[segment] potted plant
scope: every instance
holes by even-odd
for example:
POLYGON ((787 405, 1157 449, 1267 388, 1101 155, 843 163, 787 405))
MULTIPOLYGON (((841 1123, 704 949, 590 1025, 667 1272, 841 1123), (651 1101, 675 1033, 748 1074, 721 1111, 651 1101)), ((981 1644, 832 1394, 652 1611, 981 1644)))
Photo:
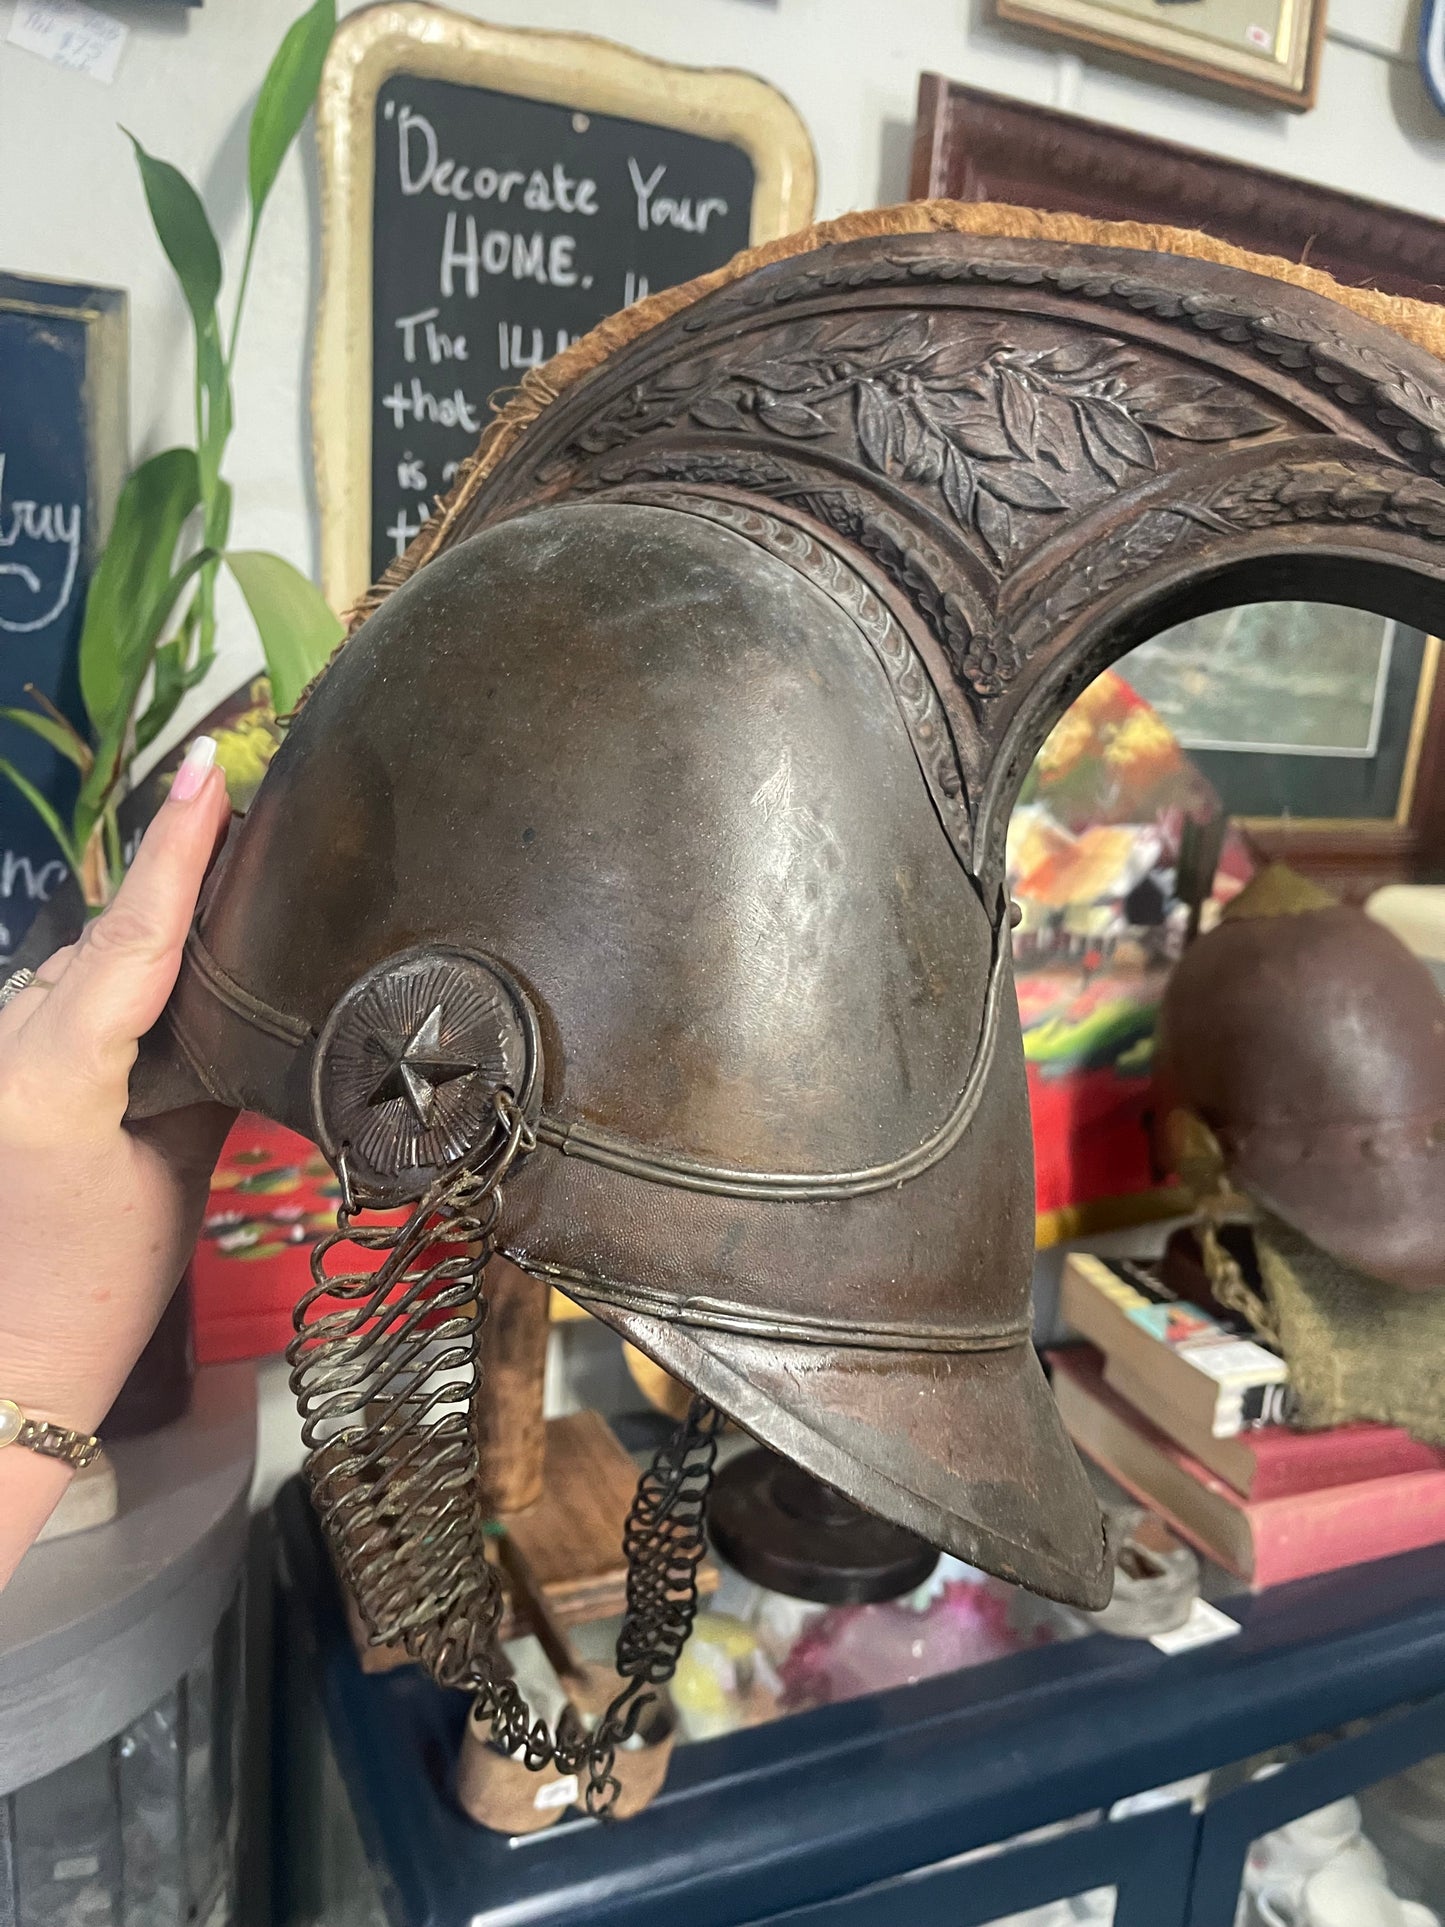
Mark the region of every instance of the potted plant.
POLYGON ((260 637, 275 712, 285 715, 340 641, 342 626, 310 581, 280 555, 228 547, 233 493, 221 470, 234 421, 233 370, 262 214, 284 158, 312 105, 335 24, 335 0, 317 0, 290 28, 270 65, 251 116, 248 144, 248 224, 242 264, 227 328, 221 317, 222 261, 216 237, 197 192, 182 173, 130 136, 154 228, 187 304, 194 338, 195 445, 166 449, 138 465, 123 486, 105 548, 89 584, 79 646, 79 680, 87 727, 82 729, 32 688, 32 707, 0 707, 2 720, 41 737, 76 767, 79 787, 68 818, 8 760, 0 756, 0 770, 43 819, 78 882, 88 914, 105 906, 119 883, 126 861, 117 810, 130 786, 132 762, 158 738, 185 695, 206 677, 215 658, 217 577, 226 568, 240 588, 260 637))

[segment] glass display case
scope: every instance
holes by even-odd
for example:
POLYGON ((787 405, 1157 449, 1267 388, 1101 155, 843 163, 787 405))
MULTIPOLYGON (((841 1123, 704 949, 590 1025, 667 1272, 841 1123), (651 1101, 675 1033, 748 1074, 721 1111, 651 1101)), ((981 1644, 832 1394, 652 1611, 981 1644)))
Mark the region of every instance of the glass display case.
POLYGON ((1232 1787, 1221 1786, 1204 1810, 1190 1920, 1192 1927, 1438 1927, 1445 1916, 1445 1723, 1445 1702, 1433 1696, 1339 1728, 1322 1731, 1234 1771, 1232 1787))
POLYGON ((1354 1860, 1402 1911, 1378 1914, 1385 1927, 1425 1927, 1439 1911, 1445 1812, 1445 1546, 1220 1603, 1239 1632, 1177 1653, 1102 1632, 1032 1641, 958 1670, 774 1717, 677 1748, 663 1794, 635 1820, 603 1827, 571 1811, 547 1831, 512 1837, 471 1824, 455 1805, 452 1780, 467 1707, 410 1669, 363 1675, 303 1488, 294 1481, 277 1500, 284 1569, 278 1633, 278 1919, 340 1927, 493 1927, 585 1921, 598 1927, 898 1927, 1070 1927, 1100 1920, 1128 1927, 1317 1927, 1297 1901, 1257 1877, 1308 1836, 1315 1852, 1355 1841, 1354 1860))

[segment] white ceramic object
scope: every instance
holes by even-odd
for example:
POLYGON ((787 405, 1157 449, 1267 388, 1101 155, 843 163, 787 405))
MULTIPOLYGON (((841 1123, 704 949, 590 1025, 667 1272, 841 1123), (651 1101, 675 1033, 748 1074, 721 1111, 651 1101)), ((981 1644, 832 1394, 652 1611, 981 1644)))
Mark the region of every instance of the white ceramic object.
POLYGON ((1113 1885, 1092 1890, 1074 1897, 1069 1904, 1073 1921, 1079 1923, 1093 1923, 1100 1927, 1112 1927, 1117 1907, 1117 1890, 1113 1885))
POLYGON ((1068 1901, 1057 1901, 1005 1917, 1001 1917, 990 1923, 987 1927, 1075 1927, 1076 1917, 1070 1909, 1068 1901))
POLYGON ((1304 1890, 1311 1877, 1326 1868, 1354 1874, 1388 1892, 1386 1867, 1377 1849, 1361 1830, 1361 1810, 1355 1798, 1348 1797, 1314 1810, 1259 1838, 1252 1847, 1245 1869, 1245 1892, 1254 1907, 1259 1927, 1312 1927, 1304 1908, 1304 1890))
POLYGON ((1429 1908, 1398 1898, 1384 1881, 1375 1877, 1360 1862, 1345 1860, 1329 1864, 1308 1878, 1303 1891, 1301 1927, 1440 1927, 1439 1917, 1429 1908))

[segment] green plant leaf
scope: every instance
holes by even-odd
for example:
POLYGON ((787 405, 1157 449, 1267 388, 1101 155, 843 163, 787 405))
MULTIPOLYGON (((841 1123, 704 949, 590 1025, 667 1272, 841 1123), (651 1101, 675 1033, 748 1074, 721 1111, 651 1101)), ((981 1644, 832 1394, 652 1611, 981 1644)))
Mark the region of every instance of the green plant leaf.
MULTIPOLYGON (((215 588, 218 565, 212 565, 202 573, 195 602, 197 653, 187 672, 187 688, 191 687, 207 674, 216 654, 215 588)), ((205 540, 208 547, 219 552, 224 548, 230 525, 232 494, 230 485, 218 476, 206 516, 205 540)))
POLYGON ((218 551, 224 550, 229 535, 233 498, 232 486, 223 478, 217 480, 215 492, 209 508, 205 533, 206 546, 218 551))
POLYGON ((260 635, 277 715, 287 714, 314 676, 323 668, 343 636, 343 627, 310 580, 279 556, 259 551, 230 552, 225 559, 247 602, 260 635))
POLYGON ((79 864, 76 851, 56 810, 39 790, 16 768, 6 759, 0 757, 0 775, 9 780, 41 818, 62 852, 69 867, 79 876, 79 864))
POLYGON ((199 502, 199 481, 194 451, 180 448, 163 451, 139 466, 123 486, 108 541, 88 591, 79 652, 81 693, 97 737, 104 737, 111 729, 138 660, 142 676, 160 632, 150 617, 171 577, 173 558, 182 527, 199 502))
POLYGON ((233 424, 233 416, 228 370, 222 350, 217 316, 212 312, 195 329, 198 458, 202 495, 208 506, 207 542, 216 547, 211 523, 214 519, 216 491, 220 485, 219 469, 233 424))
POLYGON ((316 94, 324 61, 335 27, 335 0, 318 0, 291 25, 273 59, 258 97, 249 129, 248 176, 253 230, 287 151, 297 135, 316 94))
MULTIPOLYGON (((112 714, 100 735, 93 768, 84 779, 75 812, 75 841, 81 848, 122 775, 127 763, 130 720, 156 652, 150 645, 144 651, 134 650, 124 665, 120 691, 112 714)), ((203 548, 190 556, 165 584, 140 619, 140 630, 154 642, 163 632, 185 587, 201 569, 217 561, 214 552, 203 548)))
POLYGON ((169 723, 183 696, 204 679, 214 655, 188 663, 188 657, 196 625, 197 605, 194 599, 188 611, 184 631, 157 650, 154 660, 154 679, 150 702, 136 724, 135 749, 137 754, 145 750, 169 723))
POLYGON ((144 751, 172 718, 187 687, 183 642, 178 638, 161 646, 156 652, 154 660, 155 675, 151 700, 136 726, 135 748, 137 753, 144 751))
POLYGON ((149 154, 136 137, 125 130, 134 148, 148 204, 158 238, 176 274, 198 330, 214 312, 222 277, 221 256, 211 225, 197 193, 185 176, 173 165, 149 154))
POLYGON ((0 708, 0 717, 27 729, 45 741, 83 773, 88 769, 93 759, 90 748, 70 725, 35 710, 6 706, 0 708))

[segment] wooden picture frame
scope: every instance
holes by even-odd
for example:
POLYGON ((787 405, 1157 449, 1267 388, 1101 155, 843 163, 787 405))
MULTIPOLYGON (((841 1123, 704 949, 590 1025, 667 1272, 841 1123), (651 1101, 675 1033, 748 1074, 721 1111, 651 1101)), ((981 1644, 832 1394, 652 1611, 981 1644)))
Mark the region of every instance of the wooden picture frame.
POLYGON ((418 0, 398 0, 353 13, 339 25, 323 74, 316 110, 323 218, 323 267, 312 376, 313 449, 320 508, 322 591, 337 610, 347 609, 372 581, 369 533, 371 491, 373 200, 376 153, 374 117, 379 90, 396 74, 462 83, 570 109, 579 115, 612 115, 732 144, 749 158, 755 175, 748 234, 754 246, 804 225, 812 218, 817 174, 806 125, 781 93, 756 76, 733 70, 691 68, 665 63, 592 35, 490 26, 418 0))
POLYGON ((1445 289, 1445 225, 1431 218, 1165 141, 963 85, 927 72, 920 78, 909 196, 986 201, 1197 229, 1255 251, 1308 261, 1344 282, 1438 304, 1445 289))
POLYGON ((1125 54, 1303 112, 1314 106, 1327 0, 1204 0, 1184 17, 1160 0, 996 0, 997 18, 1117 53, 1125 54))
MULTIPOLYGON (((1445 223, 1167 143, 967 87, 935 74, 921 76, 910 188, 912 197, 988 201, 1203 230, 1251 251, 1309 260, 1344 282, 1438 303, 1445 284, 1445 223)), ((1439 672, 1440 644, 1427 637, 1410 712, 1409 738, 1394 809, 1375 817, 1241 817, 1242 827, 1262 856, 1291 862, 1352 900, 1389 881, 1445 877, 1445 675, 1439 672)))

